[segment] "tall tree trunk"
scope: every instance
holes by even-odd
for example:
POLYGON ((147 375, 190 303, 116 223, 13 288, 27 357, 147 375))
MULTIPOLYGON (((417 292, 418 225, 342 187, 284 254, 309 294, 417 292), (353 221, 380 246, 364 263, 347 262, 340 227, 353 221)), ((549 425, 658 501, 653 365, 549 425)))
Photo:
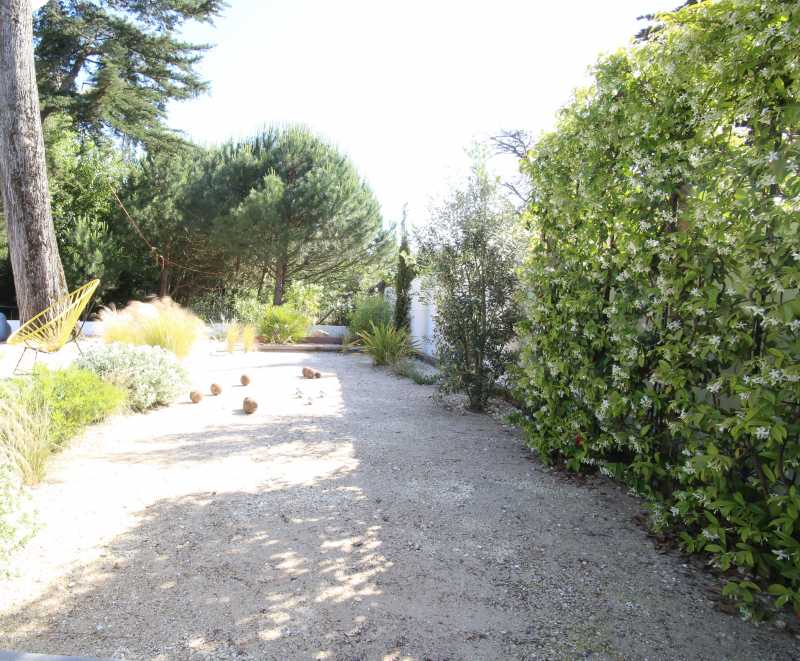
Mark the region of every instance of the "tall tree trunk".
POLYGON ((285 283, 287 271, 287 266, 285 261, 281 261, 277 266, 275 270, 275 285, 273 299, 273 305, 277 306, 282 305, 285 287, 285 283))
POLYGON ((266 278, 268 270, 268 266, 264 266, 262 270, 257 291, 257 295, 256 299, 260 301, 266 278))
POLYGON ((169 270, 166 266, 166 264, 162 263, 160 271, 159 284, 159 297, 163 298, 170 295, 169 282, 169 270))
POLYGON ((9 242, 9 248, 21 320, 26 321, 66 293, 66 282, 57 244, 50 205, 43 139, 33 55, 32 9, 30 0, 0 0, 0 175, 9 242))

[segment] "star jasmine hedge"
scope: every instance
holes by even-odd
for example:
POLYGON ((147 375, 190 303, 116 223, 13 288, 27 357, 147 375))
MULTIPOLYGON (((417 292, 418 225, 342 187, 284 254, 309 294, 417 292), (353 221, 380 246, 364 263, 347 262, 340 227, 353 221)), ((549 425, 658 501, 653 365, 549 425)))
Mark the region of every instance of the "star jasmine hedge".
POLYGON ((563 110, 556 130, 542 137, 523 165, 534 189, 526 220, 534 236, 522 272, 520 346, 516 396, 526 406, 520 419, 531 445, 546 459, 562 461, 572 470, 597 470, 621 480, 651 500, 655 527, 676 530, 685 550, 707 553, 728 577, 724 594, 738 600, 747 615, 767 596, 800 612, 800 297, 800 6, 794 2, 727 0, 702 2, 662 17, 644 42, 599 61, 592 85, 563 110))

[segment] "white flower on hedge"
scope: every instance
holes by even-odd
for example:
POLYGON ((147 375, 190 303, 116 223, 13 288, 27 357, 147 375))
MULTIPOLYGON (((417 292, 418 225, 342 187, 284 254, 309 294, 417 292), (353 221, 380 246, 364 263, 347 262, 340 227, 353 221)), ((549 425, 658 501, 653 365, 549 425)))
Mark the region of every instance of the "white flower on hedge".
POLYGON ((701 295, 701 290, 695 287, 690 291, 690 295, 694 297, 697 297, 701 295))
POLYGON ((769 428, 765 427, 758 427, 755 432, 756 438, 760 440, 767 440, 770 436, 770 432, 769 428))
POLYGON ((775 554, 778 560, 789 560, 790 558, 790 554, 784 549, 778 549, 776 550, 772 550, 772 553, 775 554))
POLYGON ((710 541, 714 541, 719 539, 719 535, 716 533, 712 531, 707 528, 705 528, 702 532, 703 537, 710 541))
POLYGON ((667 326, 669 330, 674 331, 678 330, 681 326, 681 322, 677 320, 673 320, 669 322, 668 322, 667 326))
POLYGON ((748 305, 743 308, 755 316, 763 316, 765 312, 764 308, 754 305, 748 305))
POLYGON ((719 392, 722 386, 721 382, 718 381, 708 385, 707 389, 712 393, 716 393, 715 394, 719 392))

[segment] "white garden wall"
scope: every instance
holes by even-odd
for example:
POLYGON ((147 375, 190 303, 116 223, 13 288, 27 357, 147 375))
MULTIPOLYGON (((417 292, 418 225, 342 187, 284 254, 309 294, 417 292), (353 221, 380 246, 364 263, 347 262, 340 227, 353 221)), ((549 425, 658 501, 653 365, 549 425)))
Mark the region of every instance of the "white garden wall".
POLYGON ((418 278, 413 281, 411 288, 411 304, 410 321, 412 338, 417 342, 422 353, 430 357, 435 356, 435 341, 434 343, 436 307, 433 303, 426 303, 420 300, 421 280, 418 278))

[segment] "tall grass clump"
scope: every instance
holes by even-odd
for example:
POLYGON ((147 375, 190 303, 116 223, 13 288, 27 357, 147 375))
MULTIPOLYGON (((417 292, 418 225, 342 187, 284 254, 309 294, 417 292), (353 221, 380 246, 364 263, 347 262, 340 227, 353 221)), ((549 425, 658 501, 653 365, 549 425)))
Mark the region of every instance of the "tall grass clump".
POLYGON ((388 325, 393 322, 394 311, 390 303, 383 298, 383 296, 376 295, 363 298, 357 302, 355 309, 352 313, 348 327, 348 337, 351 339, 359 338, 363 332, 370 332, 372 325, 379 327, 388 325))
POLYGON ((239 341, 240 333, 240 327, 238 323, 232 323, 227 327, 225 336, 226 346, 226 350, 230 353, 234 352, 239 341))
POLYGON ((103 339, 108 343, 120 342, 125 344, 158 346, 170 351, 180 358, 186 357, 204 329, 203 322, 191 312, 183 308, 168 298, 161 298, 149 303, 134 301, 121 311, 105 309, 99 314, 104 324, 103 339))
POLYGON ((311 319, 306 315, 288 304, 278 306, 270 305, 265 308, 259 323, 259 332, 267 342, 276 344, 293 343, 306 336, 311 325, 311 319))
POLYGON ((257 331, 255 326, 251 324, 243 325, 241 332, 241 337, 242 347, 245 352, 252 352, 256 346, 256 341, 257 331))
POLYGON ((46 401, 30 386, 14 385, 4 387, 0 395, 0 450, 4 459, 12 465, 22 482, 27 485, 35 485, 43 479, 46 471, 46 466, 52 454, 52 443, 49 435, 50 411, 46 401))
POLYGON ((369 331, 363 331, 359 334, 357 344, 361 345, 372 358, 375 366, 389 365, 395 366, 403 359, 413 354, 415 350, 415 346, 406 328, 397 329, 392 323, 377 325, 371 322, 369 331))

